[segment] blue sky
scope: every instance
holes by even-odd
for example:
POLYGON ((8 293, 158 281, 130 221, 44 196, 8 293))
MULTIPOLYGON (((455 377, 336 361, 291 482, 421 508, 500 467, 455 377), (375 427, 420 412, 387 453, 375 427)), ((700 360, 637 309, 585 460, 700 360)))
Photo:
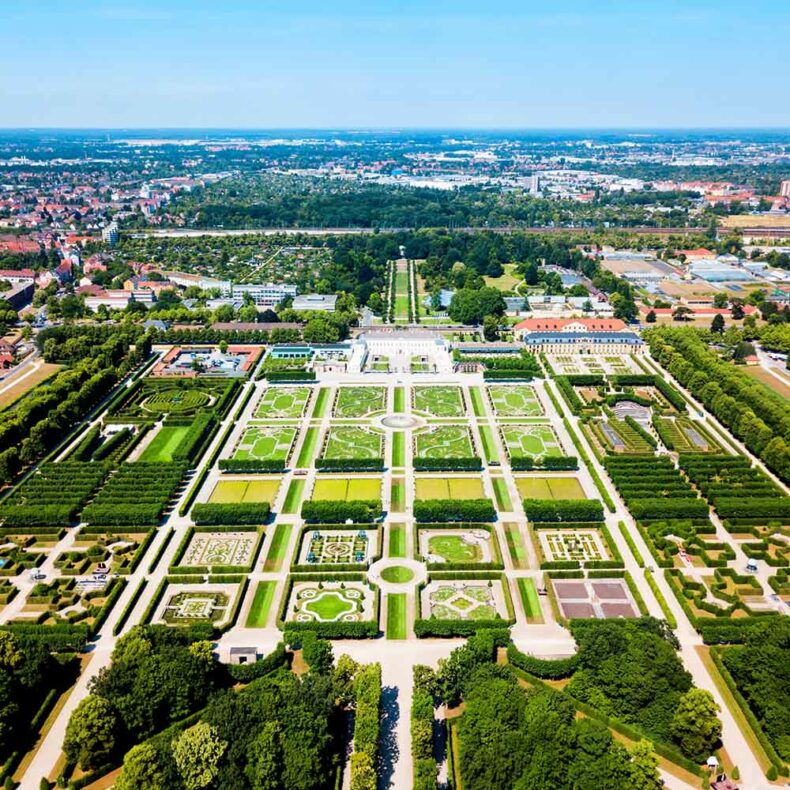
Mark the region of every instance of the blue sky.
POLYGON ((591 0, 584 2, 429 0, 210 0, 11 0, 3 3, 0 33, 0 126, 337 128, 436 127, 490 128, 789 126, 787 60, 790 37, 790 2, 710 0, 591 0))

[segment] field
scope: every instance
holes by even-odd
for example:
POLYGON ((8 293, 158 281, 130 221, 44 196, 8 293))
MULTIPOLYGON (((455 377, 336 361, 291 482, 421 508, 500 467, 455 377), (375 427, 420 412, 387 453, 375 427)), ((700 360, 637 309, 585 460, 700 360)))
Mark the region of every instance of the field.
POLYGON ((316 427, 310 427, 305 434, 301 449, 296 464, 296 468, 308 468, 314 456, 320 430, 316 427))
POLYGON ((403 478, 393 478, 391 485, 391 510, 394 512, 403 512, 405 508, 405 482, 403 478))
POLYGON ((505 536, 509 554, 516 569, 524 569, 528 567, 528 555, 526 545, 517 523, 507 523, 503 525, 504 527, 505 536))
POLYGON ((542 613, 534 579, 522 577, 518 579, 518 587, 523 607, 528 623, 543 623, 543 618, 542 613))
POLYGON ((385 406, 386 389, 379 387, 370 387, 360 386, 358 387, 342 387, 338 389, 333 412, 333 416, 341 418, 360 418, 377 411, 383 410, 385 406))
POLYGON ((260 479, 227 480, 223 479, 218 482, 211 494, 209 502, 223 504, 245 502, 267 502, 271 504, 275 499, 281 483, 281 478, 264 478, 260 479))
POLYGON ((405 464, 405 434, 400 431, 392 433, 392 467, 403 467, 405 464))
POLYGON ((388 555, 392 558, 404 558, 406 555, 406 536, 404 524, 394 524, 390 526, 389 532, 388 555))
POLYGON ((326 439, 323 457, 330 459, 376 459, 382 457, 382 436, 366 429, 354 426, 331 426, 326 439))
POLYGON ((512 503, 508 492, 506 483, 503 478, 496 477, 491 479, 498 509, 502 511, 508 511, 512 510, 512 503))
POLYGON ((537 425, 500 425, 500 433, 511 458, 518 457, 529 457, 535 460, 547 455, 557 456, 562 454, 562 449, 558 438, 552 428, 548 425, 535 424, 537 425))
POLYGON ((580 483, 576 478, 567 477, 557 478, 523 477, 515 477, 517 489, 524 499, 582 499, 586 498, 580 483))
POLYGON ((746 374, 767 386, 785 398, 790 400, 790 376, 785 372, 781 370, 776 370, 780 378, 778 378, 760 366, 746 366, 743 370, 746 374))
POLYGON ((263 566, 263 572, 275 572, 280 570, 285 556, 292 528, 291 524, 277 524, 274 534, 269 544, 267 556, 263 566))
POLYGON ((465 426, 453 425, 436 427, 424 432, 415 435, 416 455, 421 458, 467 458, 475 455, 469 429, 465 426))
POLYGON ((413 407, 416 411, 424 412, 437 417, 459 417, 465 415, 465 410, 461 388, 452 386, 416 386, 412 389, 413 407))
POLYGON ((311 390, 307 387, 271 387, 265 390, 256 410, 255 417, 268 419, 277 418, 297 418, 303 415, 310 397, 311 390))
POLYGON ((440 499, 449 500, 476 499, 484 497, 483 487, 481 479, 477 477, 462 477, 458 478, 448 477, 417 477, 415 481, 415 499, 422 500, 440 499))
POLYGON ((295 514, 298 510, 298 506, 301 500, 305 484, 305 479, 294 479, 290 483, 282 510, 283 514, 295 514))
POLYGON ((274 460, 287 462, 298 430, 294 427, 275 427, 251 426, 245 430, 234 451, 232 458, 236 460, 274 460))
POLYGON ((311 498, 315 500, 345 501, 362 500, 381 500, 381 478, 355 478, 317 478, 311 498))
POLYGON ((32 367, 32 372, 28 369, 29 376, 20 374, 8 380, 3 382, 3 388, 0 392, 0 411, 7 408, 35 387, 51 377, 60 370, 62 366, 48 363, 43 363, 32 367))
POLYGON ((191 426, 162 426, 151 442, 145 449, 140 456, 139 461, 144 462, 171 462, 173 452, 178 446, 189 431, 191 426))
POLYGON ((490 385, 487 389, 492 406, 496 415, 501 417, 542 416, 543 410, 533 387, 526 386, 490 385))

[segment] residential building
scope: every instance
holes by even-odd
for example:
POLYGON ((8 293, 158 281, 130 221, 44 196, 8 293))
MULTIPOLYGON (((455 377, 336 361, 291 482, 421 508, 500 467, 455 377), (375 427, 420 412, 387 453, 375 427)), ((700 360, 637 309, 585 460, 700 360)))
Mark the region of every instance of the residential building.
POLYGON ((127 307, 132 300, 142 304, 147 305, 153 304, 154 300, 154 293, 149 290, 131 290, 109 289, 100 294, 89 296, 85 299, 85 306, 89 309, 95 312, 103 305, 108 309, 123 309, 127 307))
POLYGON ((779 193, 781 197, 790 198, 790 180, 782 180, 779 193))
POLYGON ((12 285, 18 285, 35 284, 36 273, 30 269, 22 269, 20 270, 0 270, 0 280, 4 280, 8 282, 12 285))
POLYGON ((231 295, 234 297, 242 297, 246 294, 249 294, 256 306, 267 308, 274 308, 287 298, 292 298, 297 296, 297 288, 295 285, 283 284, 268 284, 232 284, 231 289, 231 295))
POLYGON ((119 228, 117 222, 112 222, 102 229, 102 240, 111 247, 115 247, 120 239, 119 228))

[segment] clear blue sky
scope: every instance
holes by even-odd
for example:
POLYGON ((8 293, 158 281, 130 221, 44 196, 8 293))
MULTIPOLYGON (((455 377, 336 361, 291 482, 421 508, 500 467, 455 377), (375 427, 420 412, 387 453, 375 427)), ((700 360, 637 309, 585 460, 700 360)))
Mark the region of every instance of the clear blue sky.
POLYGON ((790 3, 785 0, 587 0, 498 0, 146 0, 6 0, 0 24, 0 126, 119 127, 378 127, 474 127, 478 128, 790 126, 788 63, 790 43, 790 3))

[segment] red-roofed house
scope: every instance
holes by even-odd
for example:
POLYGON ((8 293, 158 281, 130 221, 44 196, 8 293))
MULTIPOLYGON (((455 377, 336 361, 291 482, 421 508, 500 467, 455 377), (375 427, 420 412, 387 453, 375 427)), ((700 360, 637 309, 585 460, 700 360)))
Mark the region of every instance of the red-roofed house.
POLYGON ((619 319, 577 318, 564 319, 554 318, 529 318, 515 325, 514 330, 516 336, 522 340, 530 350, 546 353, 627 353, 643 353, 644 343, 638 335, 628 329, 625 323, 619 319))
POLYGON ((0 280, 5 280, 9 282, 13 285, 21 285, 34 284, 36 275, 34 271, 30 269, 23 269, 21 270, 0 270, 0 280))
POLYGON ((679 250, 677 253, 678 256, 683 255, 687 261, 704 260, 716 260, 716 254, 708 249, 702 248, 695 248, 697 249, 679 250))

